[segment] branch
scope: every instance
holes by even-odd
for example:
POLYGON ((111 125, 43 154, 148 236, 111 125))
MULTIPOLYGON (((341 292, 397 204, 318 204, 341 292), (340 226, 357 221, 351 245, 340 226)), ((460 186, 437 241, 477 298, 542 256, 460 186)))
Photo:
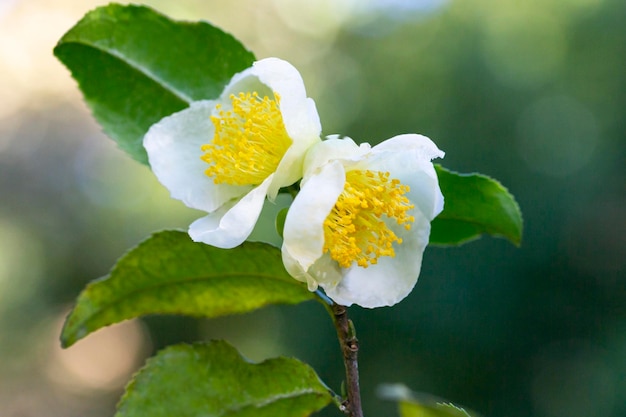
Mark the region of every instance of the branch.
POLYGON ((346 382, 347 398, 342 405, 345 413, 351 417, 363 417, 360 393, 357 356, 359 347, 358 342, 353 324, 349 319, 347 315, 347 307, 333 303, 331 306, 334 317, 334 321, 343 355, 346 374, 346 382))

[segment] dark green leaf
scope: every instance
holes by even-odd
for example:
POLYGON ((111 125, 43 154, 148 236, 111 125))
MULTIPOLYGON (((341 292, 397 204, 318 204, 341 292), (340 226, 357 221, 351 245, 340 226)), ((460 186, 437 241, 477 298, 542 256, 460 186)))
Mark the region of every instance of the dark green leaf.
POLYGON ((147 163, 147 157, 142 144, 142 138, 150 126, 162 118, 186 107, 195 100, 216 98, 233 75, 250 66, 254 59, 253 55, 231 36, 205 22, 183 22, 173 21, 149 8, 142 6, 112 4, 91 11, 62 37, 54 51, 55 55, 70 69, 95 117, 109 136, 117 142, 120 147, 141 163, 147 163))
POLYGON ((454 405, 427 394, 419 394, 411 392, 407 387, 401 384, 387 384, 379 387, 379 395, 385 399, 398 402, 398 408, 400 417, 478 417, 478 414, 469 412, 460 407, 454 405))
POLYGON ((481 174, 459 174, 436 165, 440 186, 445 199, 444 210, 438 217, 433 220, 430 238, 430 243, 436 245, 458 245, 477 238, 484 234, 506 238, 517 246, 521 243, 523 223, 520 208, 512 195, 497 181, 481 174))
POLYGON ((309 366, 293 358, 278 358, 267 360, 259 364, 253 364, 242 358, 232 346, 221 340, 202 344, 171 346, 160 352, 134 377, 121 400, 116 417, 274 417, 304 417, 328 405, 332 398, 327 388, 309 366))
POLYGON ((61 335, 62 344, 67 347, 99 328, 128 319, 149 314, 179 314, 200 317, 214 317, 247 312, 272 304, 294 304, 317 298, 315 294, 308 291, 305 285, 290 277, 283 267, 280 250, 267 244, 246 242, 237 248, 226 250, 191 241, 186 233, 178 231, 165 231, 153 235, 119 260, 109 275, 88 285, 78 298, 76 305, 68 317, 61 335))

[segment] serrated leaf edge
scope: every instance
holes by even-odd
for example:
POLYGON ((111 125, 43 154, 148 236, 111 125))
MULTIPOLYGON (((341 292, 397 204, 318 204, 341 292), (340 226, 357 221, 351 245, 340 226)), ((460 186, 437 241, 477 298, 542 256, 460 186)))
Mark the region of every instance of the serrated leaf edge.
MULTIPOLYGON (((493 182, 498 186, 501 187, 505 194, 513 204, 515 216, 511 216, 509 211, 506 211, 508 218, 517 226, 516 218, 519 218, 520 221, 518 233, 515 238, 499 233, 482 232, 467 239, 462 240, 456 243, 448 244, 435 243, 432 245, 445 246, 455 246, 470 242, 479 238, 485 234, 496 237, 501 237, 507 239, 515 245, 520 247, 523 235, 523 216, 519 204, 509 189, 496 179, 487 175, 478 172, 466 173, 460 173, 446 168, 439 164, 433 164, 436 170, 441 169, 458 176, 467 178, 472 177, 478 177, 493 182)), ((444 203, 444 210, 436 217, 446 221, 447 219, 461 221, 474 225, 479 226, 482 224, 474 221, 469 221, 463 217, 451 216, 445 213, 445 201, 444 203)))
MULTIPOLYGON (((162 283, 144 288, 140 290, 134 290, 117 299, 113 302, 107 304, 97 310, 95 314, 89 315, 89 320, 82 320, 71 326, 72 331, 67 336, 70 322, 74 315, 76 308, 83 297, 91 288, 108 279, 115 273, 120 266, 120 263, 130 254, 149 242, 156 237, 167 234, 170 232, 177 232, 183 234, 187 233, 180 230, 164 230, 152 234, 141 242, 128 250, 121 256, 113 267, 108 275, 99 278, 90 283, 83 289, 79 295, 75 306, 65 320, 60 337, 62 347, 66 348, 71 346, 78 341, 97 330, 107 326, 102 326, 97 329, 90 331, 87 328, 87 324, 93 319, 98 317, 105 311, 122 300, 127 299, 138 293, 142 292, 146 289, 152 290, 156 288, 179 284, 212 279, 231 278, 245 275, 240 273, 236 274, 219 274, 219 278, 199 277, 187 277, 181 280, 173 282, 162 283)), ((266 279, 274 281, 280 281, 288 285, 305 288, 304 284, 297 281, 273 275, 247 273, 245 276, 249 276, 260 279, 266 279)), ((147 314, 183 314, 170 311, 159 311, 155 310, 147 314)), ((271 245, 260 242, 246 242, 246 244, 263 247, 271 245)), ((311 292, 311 300, 317 300, 323 304, 324 303, 315 292, 311 292)), ((258 305, 257 309, 265 307, 273 303, 266 302, 258 305)), ((199 317, 207 317, 201 314, 193 315, 185 313, 185 315, 199 317)), ((124 321, 129 319, 125 319, 118 322, 111 323, 110 325, 124 321)), ((235 312, 230 314, 241 314, 246 312, 239 313, 235 312)), ((279 304, 288 304, 286 301, 279 304)))
MULTIPOLYGON (((162 349, 155 355, 149 358, 141 368, 137 370, 131 379, 126 385, 125 390, 116 407, 118 408, 129 394, 129 390, 136 384, 136 378, 149 367, 151 363, 155 362, 159 359, 159 355, 165 354, 171 350, 176 350, 183 347, 192 349, 197 346, 202 346, 207 347, 214 344, 221 344, 232 350, 237 354, 237 358, 245 363, 257 366, 278 361, 284 361, 295 362, 308 368, 316 377, 321 386, 325 388, 328 395, 328 399, 327 406, 332 400, 332 392, 328 386, 324 383, 312 367, 296 358, 281 356, 266 359, 260 362, 251 361, 244 357, 236 348, 226 341, 222 340, 211 340, 207 342, 182 343, 168 346, 162 349)), ((226 417, 231 414, 246 409, 259 409, 269 405, 273 404, 282 399, 289 399, 310 394, 321 397, 322 393, 311 388, 294 391, 288 394, 271 396, 267 401, 242 403, 243 405, 239 407, 231 407, 223 410, 218 416, 226 417)), ((118 417, 119 411, 114 416, 118 417)))

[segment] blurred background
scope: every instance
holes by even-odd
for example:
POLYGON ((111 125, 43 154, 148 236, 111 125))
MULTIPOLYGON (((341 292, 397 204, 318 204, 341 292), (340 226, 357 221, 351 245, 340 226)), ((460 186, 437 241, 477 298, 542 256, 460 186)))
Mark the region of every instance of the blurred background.
MULTIPOLYGON (((326 134, 341 133, 372 144, 401 133, 415 132, 429 136, 447 153, 442 165, 461 172, 477 171, 498 178, 517 197, 525 217, 525 237, 520 249, 503 240, 486 237, 458 248, 428 248, 415 291, 396 307, 375 310, 351 309, 361 343, 360 364, 366 416, 390 416, 394 406, 376 397, 378 384, 403 382, 415 391, 427 392, 491 416, 582 417, 620 417, 626 415, 626 24, 626 3, 622 0, 381 0, 155 1, 144 2, 177 19, 206 19, 237 37, 260 58, 278 55, 300 68, 311 97, 315 98, 326 134)), ((0 0, 0 417, 111 417, 126 381, 156 349, 181 340, 226 338, 252 360, 291 354, 311 364, 336 391, 344 375, 333 327, 320 306, 272 307, 252 314, 211 321, 152 316, 103 329, 64 352, 58 346, 60 326, 75 297, 90 280, 106 274, 118 257, 157 229, 184 228, 199 214, 171 199, 147 168, 132 161, 99 131, 68 72, 51 54, 56 41, 89 10, 107 1, 85 0, 0 0)), ((320 415, 340 415, 330 407, 320 415)))

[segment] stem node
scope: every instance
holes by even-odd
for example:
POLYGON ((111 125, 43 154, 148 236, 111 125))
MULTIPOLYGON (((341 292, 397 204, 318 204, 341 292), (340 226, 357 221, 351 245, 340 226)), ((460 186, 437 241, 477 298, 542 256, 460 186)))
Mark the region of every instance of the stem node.
POLYGON ((347 316, 347 307, 333 303, 331 307, 334 317, 334 321, 343 355, 346 374, 347 399, 341 405, 340 410, 350 417, 363 417, 360 393, 357 356, 358 356, 359 345, 354 326, 347 316))

